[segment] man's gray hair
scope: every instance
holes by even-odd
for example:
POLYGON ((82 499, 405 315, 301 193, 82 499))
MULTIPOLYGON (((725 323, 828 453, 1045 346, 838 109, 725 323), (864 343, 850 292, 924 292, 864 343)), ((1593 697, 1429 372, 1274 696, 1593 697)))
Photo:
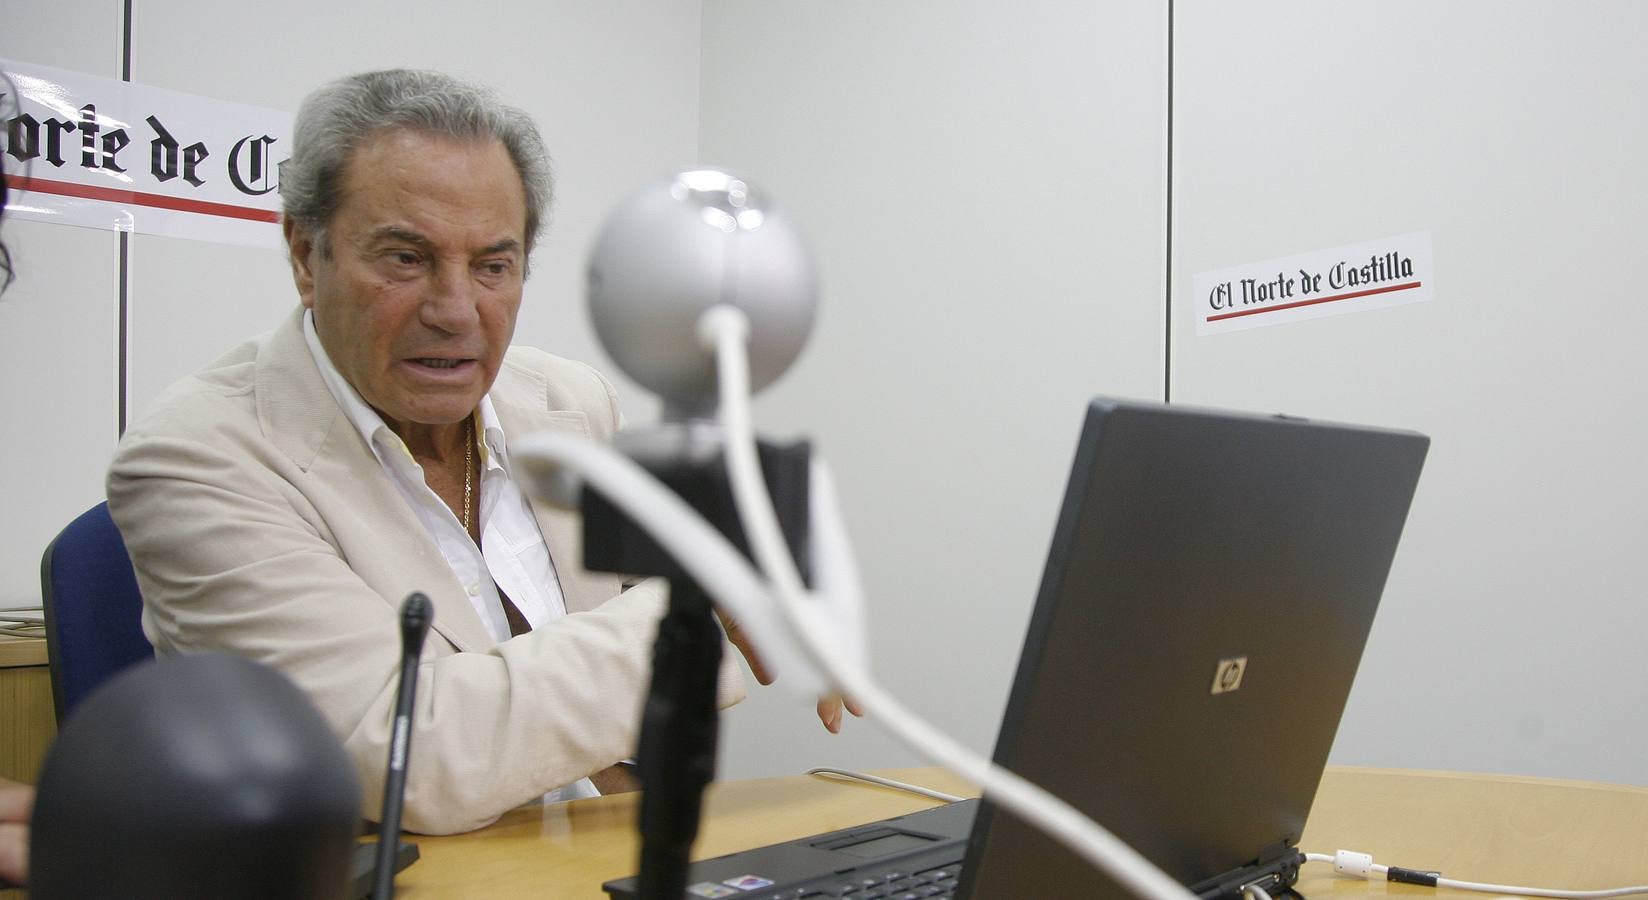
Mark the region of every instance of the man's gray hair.
POLYGON ((353 151, 371 137, 386 130, 407 129, 463 139, 502 141, 523 182, 526 204, 525 250, 532 250, 552 200, 551 161, 538 130, 525 112, 499 102, 491 90, 432 71, 397 69, 357 74, 333 81, 305 98, 295 120, 291 158, 281 166, 279 186, 286 218, 309 231, 325 255, 331 255, 326 231, 342 201, 342 173, 353 151))

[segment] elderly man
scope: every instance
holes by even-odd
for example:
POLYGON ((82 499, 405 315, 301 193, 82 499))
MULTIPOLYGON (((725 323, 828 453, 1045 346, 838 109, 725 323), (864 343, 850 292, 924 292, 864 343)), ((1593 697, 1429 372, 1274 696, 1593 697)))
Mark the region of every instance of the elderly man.
MULTIPOLYGON (((550 200, 549 161, 536 130, 522 112, 498 104, 483 90, 432 73, 391 70, 342 79, 310 96, 297 117, 292 158, 283 169, 284 227, 301 308, 277 328, 172 387, 122 441, 107 480, 111 510, 129 546, 144 597, 144 629, 160 652, 233 650, 277 667, 305 689, 338 732, 362 774, 368 811, 379 807, 398 665, 397 606, 414 589, 430 595, 437 611, 421 668, 405 809, 406 828, 429 833, 468 831, 549 790, 551 800, 589 796, 633 750, 664 586, 581 570, 576 518, 529 502, 510 465, 509 441, 551 428, 607 439, 620 420, 613 387, 586 365, 510 346, 529 257, 550 200)), ((744 686, 729 653, 719 688, 723 706, 741 699, 744 686)), ((819 712, 833 731, 840 713, 823 703, 819 712)))

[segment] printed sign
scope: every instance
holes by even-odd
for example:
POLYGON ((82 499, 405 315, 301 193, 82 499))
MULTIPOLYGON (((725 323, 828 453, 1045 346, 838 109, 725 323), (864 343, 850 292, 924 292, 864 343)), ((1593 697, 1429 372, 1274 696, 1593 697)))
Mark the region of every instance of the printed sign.
POLYGON ((9 186, 7 215, 39 221, 276 248, 280 247, 278 171, 291 143, 291 114, 27 63, 0 61, 8 83, 0 83, 0 136, 9 186))
POLYGON ((1198 336, 1407 304, 1432 299, 1434 277, 1430 233, 1416 232, 1388 238, 1241 265, 1195 275, 1192 282, 1192 303, 1198 336))

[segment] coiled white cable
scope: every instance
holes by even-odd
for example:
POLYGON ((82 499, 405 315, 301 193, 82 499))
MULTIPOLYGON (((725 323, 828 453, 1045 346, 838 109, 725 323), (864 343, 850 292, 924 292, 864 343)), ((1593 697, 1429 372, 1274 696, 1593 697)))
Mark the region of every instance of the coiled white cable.
MULTIPOLYGON (((826 649, 818 636, 830 628, 806 602, 773 590, 760 579, 743 556, 678 495, 615 449, 566 432, 546 432, 522 438, 513 456, 536 481, 540 493, 565 499, 566 473, 576 473, 651 534, 654 540, 708 593, 746 623, 761 623, 750 629, 764 640, 785 643, 784 651, 820 670, 828 681, 874 715, 895 736, 983 790, 992 800, 1011 810, 1116 879, 1141 897, 1185 900, 1193 895, 1119 839, 1046 791, 980 757, 916 718, 877 686, 859 666, 845 664, 826 649)), ((822 530, 839 532, 827 468, 817 464, 815 495, 825 501, 814 510, 822 530)), ((826 559, 828 578, 840 580, 851 574, 851 559, 826 559)), ((752 546, 765 539, 751 535, 752 546)), ((762 499, 765 485, 757 479, 762 499)), ((745 522, 747 533, 755 523, 745 522)))
POLYGON ((860 669, 846 665, 822 646, 808 613, 804 588, 783 538, 759 467, 750 417, 746 346, 749 322, 738 309, 724 305, 712 308, 699 319, 699 336, 715 349, 720 390, 720 408, 730 480, 742 525, 757 560, 774 589, 775 599, 802 651, 839 691, 850 697, 908 745, 981 788, 985 795, 1077 853, 1140 897, 1181 899, 1192 896, 1184 887, 1101 826, 1050 793, 973 752, 915 716, 860 669))
POLYGON ((24 638, 39 638, 45 636, 45 627, 42 606, 25 606, 0 608, 0 635, 24 638))
MULTIPOLYGON (((770 591, 735 548, 677 495, 631 460, 607 446, 568 432, 546 432, 522 438, 514 458, 539 481, 539 490, 554 494, 565 471, 576 472, 631 518, 646 527, 655 541, 707 592, 746 623, 774 614, 770 591)), ((1146 897, 1184 900, 1192 895, 1102 828, 1039 788, 975 755, 912 717, 857 670, 844 670, 821 652, 804 608, 796 624, 787 617, 797 611, 787 607, 777 621, 754 633, 798 644, 797 653, 821 668, 829 678, 897 736, 968 781, 981 786, 987 794, 1146 897)))

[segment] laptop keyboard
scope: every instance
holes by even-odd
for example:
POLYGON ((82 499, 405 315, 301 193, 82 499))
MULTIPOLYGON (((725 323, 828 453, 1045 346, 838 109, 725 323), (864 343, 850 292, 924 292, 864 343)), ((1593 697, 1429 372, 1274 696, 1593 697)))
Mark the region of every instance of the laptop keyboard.
POLYGON ((856 871, 836 884, 814 885, 761 895, 772 900, 811 900, 840 897, 855 900, 926 900, 931 897, 946 900, 954 897, 960 862, 913 873, 891 870, 883 872, 856 871))

